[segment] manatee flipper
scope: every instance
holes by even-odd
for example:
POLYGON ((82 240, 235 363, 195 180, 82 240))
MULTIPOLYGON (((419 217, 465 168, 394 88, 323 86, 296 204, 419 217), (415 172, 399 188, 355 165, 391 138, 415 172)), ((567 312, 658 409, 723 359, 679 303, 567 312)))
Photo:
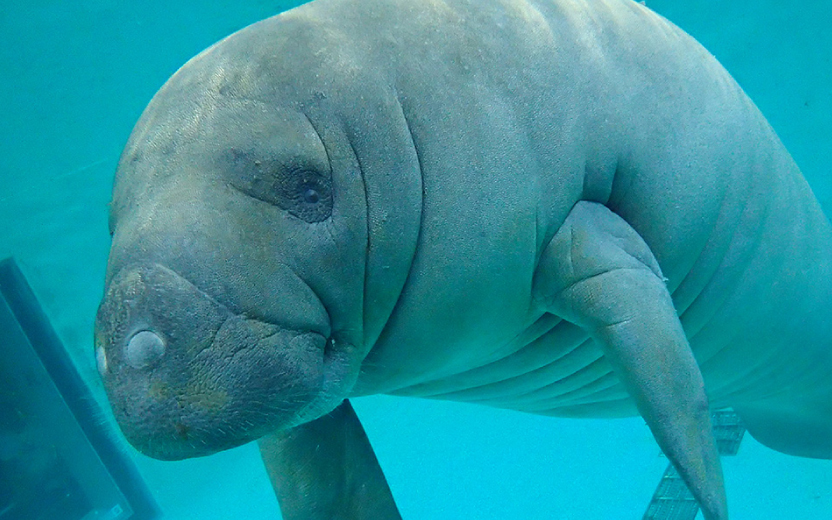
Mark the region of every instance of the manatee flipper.
POLYGON ((400 520, 400 516, 385 478, 362 426, 350 403, 346 399, 341 405, 325 416, 287 431, 266 436, 259 441, 260 451, 285 520, 400 520))
POLYGON ((693 356, 655 257, 640 235, 625 221, 601 204, 581 200, 572 210, 544 251, 534 277, 534 297, 549 311, 584 328, 603 350, 604 354, 650 428, 660 447, 672 462, 698 502, 707 520, 727 520, 727 509, 720 461, 712 431, 708 402, 701 373, 693 356))

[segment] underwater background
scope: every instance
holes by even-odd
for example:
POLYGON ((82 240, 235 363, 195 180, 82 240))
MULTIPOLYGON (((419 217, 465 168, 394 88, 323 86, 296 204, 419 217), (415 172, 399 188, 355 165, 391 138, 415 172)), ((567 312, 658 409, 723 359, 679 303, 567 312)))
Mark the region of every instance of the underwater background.
MULTIPOLYGON (((76 365, 105 409, 106 403, 95 365, 92 343, 93 320, 101 293, 108 249, 107 208, 116 161, 132 127, 156 90, 186 60, 226 34, 300 3, 261 0, 231 1, 2 0, 0 7, 0 258, 13 255, 18 259, 76 365)), ((353 400, 405 519, 640 519, 666 464, 642 420, 561 420, 468 405, 381 396, 353 400)), ((832 214, 832 1, 823 0, 794 3, 766 0, 647 0, 647 4, 701 41, 725 66, 760 107, 802 169, 828 215, 832 214)), ((279 519, 278 508, 254 444, 202 459, 177 462, 158 462, 130 451, 166 517, 173 520, 242 518, 279 519)), ((768 450, 747 435, 737 456, 723 460, 732 520, 832 518, 832 462, 791 457, 768 450)))

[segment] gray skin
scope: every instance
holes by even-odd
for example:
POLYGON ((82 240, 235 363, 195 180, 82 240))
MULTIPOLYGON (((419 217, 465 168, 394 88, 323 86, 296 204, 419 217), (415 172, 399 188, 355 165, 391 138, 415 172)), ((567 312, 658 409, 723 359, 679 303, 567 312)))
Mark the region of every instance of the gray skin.
POLYGON ((757 108, 709 53, 675 26, 635 2, 620 0, 319 0, 236 32, 188 62, 155 96, 136 127, 120 160, 112 205, 112 250, 96 330, 97 359, 116 417, 130 443, 149 455, 167 460, 204 455, 257 439, 286 518, 398 518, 395 504, 348 397, 381 393, 467 401, 552 416, 613 417, 641 414, 711 520, 727 518, 721 471, 708 410, 734 406, 756 439, 783 453, 832 459, 832 229, 795 164, 757 108))

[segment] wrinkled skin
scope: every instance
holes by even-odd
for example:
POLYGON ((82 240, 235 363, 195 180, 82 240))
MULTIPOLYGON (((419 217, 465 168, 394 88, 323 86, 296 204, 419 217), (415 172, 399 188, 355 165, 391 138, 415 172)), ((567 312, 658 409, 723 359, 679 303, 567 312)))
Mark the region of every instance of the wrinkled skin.
POLYGON ((711 520, 727 518, 721 472, 708 410, 733 405, 760 441, 785 453, 832 459, 832 355, 827 310, 832 304, 832 232, 801 174, 759 111, 716 61, 688 36, 639 4, 618 0, 592 2, 503 0, 417 2, 398 0, 319 0, 237 32, 191 60, 153 98, 125 148, 116 176, 111 216, 113 239, 104 297, 96 323, 96 358, 117 419, 129 441, 149 456, 171 459, 203 455, 258 439, 278 497, 291 518, 328 518, 336 510, 348 518, 394 518, 399 516, 360 424, 345 399, 373 392, 461 400, 549 415, 591 417, 641 414, 711 520))
POLYGON ((190 100, 188 89, 158 97, 176 106, 161 102, 146 113, 125 153, 118 171, 112 213, 115 230, 107 280, 107 295, 99 312, 97 331, 99 345, 125 345, 124 349, 105 350, 108 367, 104 377, 109 389, 124 389, 112 393, 113 410, 131 442, 161 459, 203 454, 251 440, 275 429, 289 427, 326 413, 339 403, 354 381, 355 345, 360 345, 360 322, 361 265, 350 260, 362 251, 364 219, 340 207, 351 203, 348 179, 333 178, 325 149, 309 121, 295 113, 272 108, 272 118, 287 117, 284 132, 273 132, 268 118, 220 144, 217 139, 226 132, 229 118, 243 120, 256 103, 231 97, 190 100), (271 200, 263 192, 272 188, 266 176, 283 167, 297 175, 271 200), (192 110, 199 110, 203 120, 191 132, 180 123, 192 110), (131 339, 134 333, 148 330, 157 349, 131 339), (327 312, 327 305, 347 310, 334 316, 327 312), (344 197, 333 202, 332 191, 344 191, 344 197), (205 150, 206 135, 218 146, 205 150), (271 140, 256 137, 268 131, 271 140))

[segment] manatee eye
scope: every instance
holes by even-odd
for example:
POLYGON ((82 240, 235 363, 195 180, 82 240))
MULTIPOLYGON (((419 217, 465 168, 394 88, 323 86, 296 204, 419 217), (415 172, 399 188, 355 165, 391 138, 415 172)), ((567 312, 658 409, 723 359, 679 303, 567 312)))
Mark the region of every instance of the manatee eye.
POLYGON ((315 171, 298 169, 294 171, 290 170, 282 174, 282 181, 277 189, 283 190, 294 185, 292 200, 286 205, 279 205, 295 216, 307 222, 318 222, 327 218, 331 215, 332 203, 328 180, 315 171))
POLYGON ((332 189, 330 172, 308 167, 296 163, 301 162, 295 159, 288 165, 278 158, 264 157, 253 152, 231 149, 227 156, 231 185, 248 195, 286 210, 290 214, 308 223, 320 222, 330 217, 332 212, 332 189))
POLYGON ((303 200, 309 204, 317 204, 320 198, 318 193, 315 189, 311 188, 306 188, 303 194, 303 200))

